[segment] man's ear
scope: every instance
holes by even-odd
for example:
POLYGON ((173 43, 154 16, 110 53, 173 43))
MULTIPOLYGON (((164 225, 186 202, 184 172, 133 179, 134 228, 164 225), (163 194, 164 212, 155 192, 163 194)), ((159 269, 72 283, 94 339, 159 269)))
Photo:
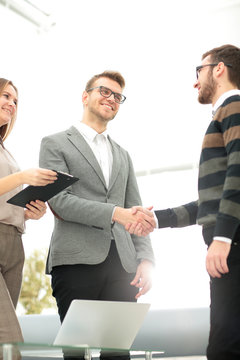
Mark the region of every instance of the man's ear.
POLYGON ((222 76, 225 71, 226 71, 226 67, 224 63, 223 62, 219 62, 217 66, 216 67, 216 73, 215 71, 216 77, 218 77, 222 76))
POLYGON ((83 105, 87 105, 88 101, 89 93, 88 95, 87 91, 84 91, 82 95, 82 101, 83 105))

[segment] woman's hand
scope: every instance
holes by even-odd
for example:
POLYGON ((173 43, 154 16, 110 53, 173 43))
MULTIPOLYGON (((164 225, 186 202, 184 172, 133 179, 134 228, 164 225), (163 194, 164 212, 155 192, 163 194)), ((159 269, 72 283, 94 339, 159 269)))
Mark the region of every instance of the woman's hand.
POLYGON ((36 169, 30 169, 14 173, 4 177, 0 179, 0 196, 16 188, 21 185, 26 184, 36 186, 44 186, 48 184, 53 183, 56 179, 57 181, 57 173, 54 171, 46 169, 38 168, 34 168, 36 169))
POLYGON ((31 201, 30 204, 28 204, 26 205, 27 209, 25 211, 25 215, 24 213, 25 220, 31 219, 36 220, 40 219, 46 212, 47 208, 46 204, 42 201, 38 200, 34 201, 31 201))
POLYGON ((53 183, 56 179, 57 181, 57 173, 54 171, 46 169, 40 168, 34 168, 32 169, 24 170, 19 173, 21 178, 21 183, 23 184, 27 184, 35 186, 44 186, 48 184, 53 183))

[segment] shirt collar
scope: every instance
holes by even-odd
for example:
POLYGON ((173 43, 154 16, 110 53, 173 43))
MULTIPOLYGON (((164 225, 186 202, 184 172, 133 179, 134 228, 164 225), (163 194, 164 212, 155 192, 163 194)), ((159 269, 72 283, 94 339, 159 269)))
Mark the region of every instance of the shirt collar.
POLYGON ((231 96, 236 95, 240 95, 240 90, 238 89, 233 89, 231 90, 230 90, 221 95, 216 102, 212 109, 213 113, 215 113, 217 109, 221 106, 224 101, 231 96))
MULTIPOLYGON (((98 133, 94 129, 82 122, 79 122, 75 125, 79 132, 85 136, 88 140, 93 141, 98 133)), ((102 133, 101 133, 107 140, 108 135, 108 131, 106 130, 102 133)))

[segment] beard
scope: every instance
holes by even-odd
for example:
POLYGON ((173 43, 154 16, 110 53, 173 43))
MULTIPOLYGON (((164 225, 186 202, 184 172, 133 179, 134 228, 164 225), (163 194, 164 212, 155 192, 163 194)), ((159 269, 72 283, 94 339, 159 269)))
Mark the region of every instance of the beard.
POLYGON ((89 106, 89 108, 88 109, 90 113, 94 115, 94 117, 98 118, 100 120, 98 121, 106 122, 110 121, 114 119, 116 115, 116 113, 112 114, 108 116, 105 115, 105 116, 101 114, 101 112, 93 106, 89 106))
POLYGON ((213 78, 212 73, 209 73, 208 80, 208 82, 202 85, 201 88, 198 98, 199 103, 204 104, 211 104, 215 93, 216 91, 217 86, 216 82, 213 78))

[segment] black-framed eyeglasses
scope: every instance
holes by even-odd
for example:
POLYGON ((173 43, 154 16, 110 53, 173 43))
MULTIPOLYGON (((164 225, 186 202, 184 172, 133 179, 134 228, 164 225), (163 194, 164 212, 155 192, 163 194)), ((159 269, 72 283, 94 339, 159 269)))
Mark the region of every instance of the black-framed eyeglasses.
POLYGON ((122 94, 114 92, 110 89, 104 86, 99 86, 91 88, 85 91, 87 91, 88 92, 99 88, 100 92, 100 93, 103 97, 108 98, 113 94, 115 102, 121 104, 126 100, 126 96, 125 96, 122 94))
MULTIPOLYGON (((213 67, 218 65, 218 63, 211 63, 213 64, 209 64, 201 65, 196 67, 196 77, 198 80, 199 74, 201 69, 207 66, 213 66, 213 67)), ((230 64, 223 64, 228 67, 232 67, 232 65, 230 64)))

